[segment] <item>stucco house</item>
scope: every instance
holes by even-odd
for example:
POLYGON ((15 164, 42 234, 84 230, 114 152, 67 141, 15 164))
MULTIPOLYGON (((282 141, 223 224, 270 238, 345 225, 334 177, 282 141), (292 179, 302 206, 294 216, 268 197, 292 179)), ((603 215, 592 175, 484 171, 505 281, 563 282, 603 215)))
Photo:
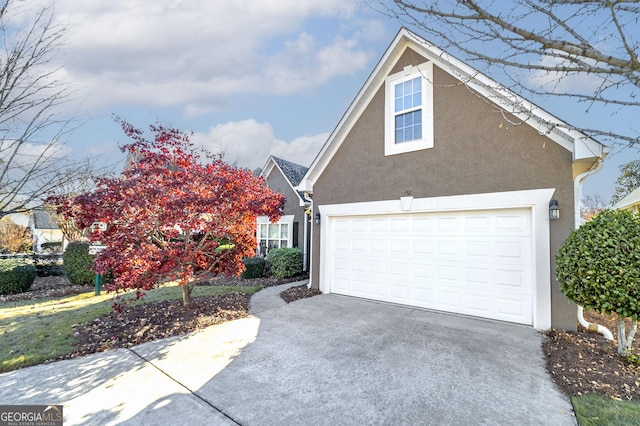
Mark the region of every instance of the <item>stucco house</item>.
POLYGON ((51 214, 42 208, 34 208, 31 212, 29 224, 33 237, 33 249, 37 254, 45 251, 41 244, 45 243, 60 243, 59 251, 62 251, 64 247, 64 236, 51 214))
POLYGON ((637 188, 631 192, 612 207, 615 209, 628 210, 636 214, 640 213, 640 188, 637 188))
POLYGON ((278 222, 272 224, 267 216, 259 216, 257 220, 257 239, 258 243, 257 254, 264 257, 270 248, 291 247, 299 248, 303 253, 303 259, 304 271, 308 270, 308 257, 310 224, 309 217, 304 211, 310 204, 310 200, 305 200, 302 193, 295 190, 308 169, 306 167, 271 155, 259 174, 265 178, 268 187, 283 194, 286 200, 283 215, 278 222))
POLYGON ((580 183, 598 169, 609 148, 583 134, 410 31, 402 27, 308 169, 297 189, 313 198, 310 285, 326 292, 528 325, 540 329, 576 329, 576 308, 559 290, 553 271, 555 254, 572 229, 579 224, 580 183), (549 218, 559 212, 559 219, 549 218))

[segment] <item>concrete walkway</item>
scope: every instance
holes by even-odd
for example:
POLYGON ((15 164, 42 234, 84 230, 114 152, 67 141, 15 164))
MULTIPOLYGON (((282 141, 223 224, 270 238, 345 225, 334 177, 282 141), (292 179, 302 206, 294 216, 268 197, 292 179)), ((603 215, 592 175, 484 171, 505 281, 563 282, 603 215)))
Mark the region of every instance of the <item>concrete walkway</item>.
POLYGON ((264 289, 251 298, 251 316, 180 337, 147 343, 128 350, 122 349, 0 374, 0 404, 63 404, 66 425, 81 424, 297 425, 302 424, 533 424, 575 425, 569 401, 555 389, 545 370, 539 334, 532 328, 424 311, 326 294, 286 305, 278 294, 290 285, 264 289))

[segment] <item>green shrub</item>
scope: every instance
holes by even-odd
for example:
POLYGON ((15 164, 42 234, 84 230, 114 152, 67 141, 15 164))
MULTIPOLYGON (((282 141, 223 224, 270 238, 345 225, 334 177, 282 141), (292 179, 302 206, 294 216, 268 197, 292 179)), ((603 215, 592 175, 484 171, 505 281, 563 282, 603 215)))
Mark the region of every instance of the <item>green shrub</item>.
POLYGON ((95 273, 90 269, 94 258, 94 256, 89 254, 89 243, 85 242, 76 241, 68 244, 68 245, 63 255, 63 262, 64 272, 72 283, 78 285, 92 285, 95 280, 95 273))
POLYGON ((53 241, 51 242, 45 242, 40 245, 40 246, 43 251, 52 252, 57 252, 61 251, 62 247, 62 242, 60 241, 53 241))
POLYGON ((560 249, 556 257, 556 275, 562 292, 571 300, 587 309, 591 309, 606 314, 616 313, 618 317, 618 353, 623 356, 631 354, 633 332, 627 340, 624 325, 624 318, 630 318, 634 324, 640 316, 640 218, 627 211, 615 210, 606 210, 597 215, 590 221, 571 233, 560 249))
POLYGON ((270 270, 271 274, 278 278, 288 278, 302 273, 303 265, 303 256, 302 251, 296 248, 279 248, 270 250, 267 256, 267 259, 270 265, 270 270))
POLYGON ((265 259, 261 257, 243 258, 243 263, 245 266, 245 270, 242 274, 242 278, 249 279, 259 278, 264 275, 265 267, 265 259))
POLYGON ((33 258, 33 263, 36 269, 36 274, 38 277, 59 276, 66 274, 62 265, 59 261, 59 257, 45 256, 47 255, 42 256, 34 255, 33 258))
POLYGON ((36 276, 35 266, 22 263, 12 260, 2 260, 0 263, 0 295, 13 294, 25 292, 29 290, 36 276))

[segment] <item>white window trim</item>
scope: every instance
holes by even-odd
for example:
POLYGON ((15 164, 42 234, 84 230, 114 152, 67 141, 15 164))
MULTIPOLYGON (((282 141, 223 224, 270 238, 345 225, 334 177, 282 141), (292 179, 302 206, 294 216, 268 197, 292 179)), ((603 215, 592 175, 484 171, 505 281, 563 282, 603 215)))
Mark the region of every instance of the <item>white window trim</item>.
POLYGON ((426 62, 416 66, 407 66, 401 71, 387 77, 385 81, 385 156, 433 148, 434 144, 433 107, 433 62, 426 62), (395 144, 395 126, 394 93, 395 85, 417 77, 422 75, 422 139, 418 140, 399 143, 395 144))
MULTIPOLYGON (((293 247, 293 231, 294 215, 286 215, 281 217, 278 222, 272 223, 275 224, 288 224, 287 240, 289 243, 289 247, 293 247)), ((271 221, 268 216, 258 216, 257 220, 256 229, 256 244, 257 242, 256 250, 259 250, 260 244, 260 224, 272 224, 271 221)))

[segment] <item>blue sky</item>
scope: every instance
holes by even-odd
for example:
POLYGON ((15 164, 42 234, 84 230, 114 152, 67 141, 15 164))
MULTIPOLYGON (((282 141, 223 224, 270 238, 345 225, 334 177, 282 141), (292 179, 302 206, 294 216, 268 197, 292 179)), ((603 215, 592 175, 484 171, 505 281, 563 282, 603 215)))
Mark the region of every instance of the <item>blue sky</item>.
MULTIPOLYGON (((67 138, 73 157, 89 156, 97 164, 116 164, 124 159, 117 146, 127 141, 111 115, 117 115, 142 128, 156 122, 194 132, 193 140, 213 151, 226 151, 226 160, 251 169, 262 166, 271 154, 305 165, 310 163, 398 31, 400 23, 381 15, 359 0, 188 1, 172 0, 102 2, 81 0, 56 0, 55 4, 56 18, 69 28, 67 40, 59 55, 59 78, 68 83, 75 94, 62 113, 71 115, 84 124, 67 138)), ((607 122, 633 119, 620 113, 613 116, 595 113, 585 114, 584 109, 552 99, 529 99, 573 125, 607 126, 607 122)), ((598 193, 608 200, 612 194, 619 165, 640 157, 636 149, 611 154, 601 172, 586 181, 584 194, 598 193)), ((30 0, 29 5, 49 4, 49 0, 30 0)))

